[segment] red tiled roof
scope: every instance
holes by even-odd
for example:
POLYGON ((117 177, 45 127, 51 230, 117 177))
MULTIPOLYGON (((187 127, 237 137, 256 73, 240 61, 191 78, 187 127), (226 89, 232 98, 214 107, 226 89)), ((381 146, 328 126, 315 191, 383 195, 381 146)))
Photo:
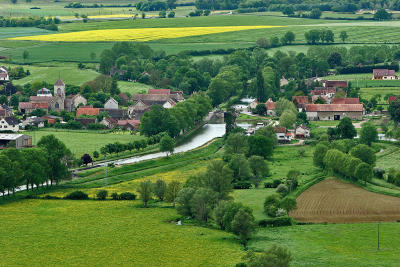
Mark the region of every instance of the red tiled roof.
POLYGON ((395 72, 394 70, 384 69, 373 69, 373 75, 374 77, 391 76, 395 76, 395 72))
POLYGON ((140 120, 118 120, 118 126, 120 126, 124 127, 128 125, 132 126, 134 128, 138 128, 138 127, 140 124, 140 120))
POLYGON ((336 89, 332 88, 334 89, 322 89, 312 90, 310 94, 313 96, 314 95, 325 95, 331 93, 336 93, 336 89))
POLYGON ((274 110, 275 108, 275 103, 271 100, 273 99, 268 99, 265 104, 267 108, 267 110, 274 110))
POLYGON ((148 92, 148 94, 164 94, 168 95, 172 92, 171 91, 170 89, 149 89, 148 92))
POLYGON ((284 127, 275 127, 275 132, 278 133, 286 133, 286 128, 284 127))
POLYGON ((309 112, 324 112, 322 111, 329 112, 339 112, 337 111, 346 112, 362 112, 363 110, 363 105, 361 104, 307 104, 306 107, 306 111, 309 112))
POLYGON ((300 104, 308 104, 309 102, 308 96, 292 96, 292 102, 294 102, 296 100, 297 103, 300 104))
POLYGON ((331 104, 359 104, 359 98, 334 98, 331 100, 331 104))
POLYGON ((399 98, 397 97, 399 96, 389 96, 389 104, 392 104, 390 103, 394 101, 399 98))
POLYGON ((337 80, 328 80, 326 81, 325 82, 325 88, 332 87, 332 88, 336 87, 337 88, 343 88, 348 87, 348 81, 342 80, 343 81, 337 80))
POLYGON ((60 79, 62 78, 60 78, 56 81, 55 85, 58 86, 65 86, 64 82, 60 79))
POLYGON ((22 109, 48 109, 49 107, 48 103, 46 102, 39 103, 25 102, 20 102, 19 104, 19 108, 22 109))
POLYGON ((78 117, 82 115, 95 116, 97 116, 99 114, 100 110, 99 108, 83 108, 81 107, 77 109, 76 113, 76 117, 78 117))

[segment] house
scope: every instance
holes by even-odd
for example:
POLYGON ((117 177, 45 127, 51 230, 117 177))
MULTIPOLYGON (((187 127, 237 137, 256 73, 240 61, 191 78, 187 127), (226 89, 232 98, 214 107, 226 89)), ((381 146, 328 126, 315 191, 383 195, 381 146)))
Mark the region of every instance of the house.
POLYGON ((339 98, 333 97, 335 98, 332 98, 330 103, 333 104, 360 104, 359 99, 360 98, 339 98))
POLYGON ((291 139, 291 134, 287 132, 286 127, 275 127, 275 130, 278 142, 281 143, 290 143, 291 139))
POLYGON ((307 104, 306 107, 307 120, 339 120, 345 117, 348 117, 355 120, 362 120, 363 112, 363 104, 307 104))
POLYGON ((37 109, 41 109, 46 111, 46 113, 48 112, 49 108, 49 107, 48 103, 41 103, 23 102, 19 102, 18 111, 24 114, 29 114, 33 111, 37 109))
POLYGON ((267 114, 269 116, 274 116, 276 115, 275 110, 275 104, 271 98, 270 98, 266 101, 265 106, 266 104, 267 114))
POLYGON ((398 96, 389 96, 388 100, 389 102, 389 106, 394 100, 395 102, 398 98, 398 96))
POLYGON ((137 130, 139 129, 140 121, 141 120, 118 120, 117 125, 119 127, 123 129, 132 131, 137 130))
MULTIPOLYGON (((128 114, 129 118, 133 118, 138 119, 147 111, 151 109, 151 106, 156 105, 160 105, 167 109, 174 107, 177 103, 171 96, 167 94, 163 94, 159 93, 160 94, 142 94, 134 95, 133 97, 134 103, 133 105, 128 107, 128 114)), ((168 90, 166 89, 153 89, 156 90, 168 90)))
POLYGON ((9 77, 8 70, 6 67, 2 66, 0 66, 0 81, 9 81, 9 77))
POLYGON ((97 122, 97 118, 75 118, 75 121, 80 122, 83 126, 84 127, 86 128, 88 124, 93 124, 97 122))
POLYGON ((311 96, 326 97, 330 99, 331 98, 335 95, 337 91, 336 88, 325 89, 325 88, 318 87, 316 88, 310 92, 310 94, 311 96))
POLYGON ((34 126, 38 128, 43 128, 45 125, 45 120, 41 118, 36 117, 36 116, 25 118, 27 119, 22 122, 22 127, 25 128, 29 125, 30 126, 34 126))
POLYGON ((0 105, 0 117, 9 117, 13 116, 13 112, 11 108, 9 106, 5 105, 0 105))
POLYGON ((398 76, 396 76, 395 70, 383 69, 373 69, 373 75, 372 80, 397 80, 398 78, 398 76))
POLYGON ((173 99, 176 102, 180 102, 185 100, 184 96, 183 95, 183 91, 172 91, 169 89, 149 89, 148 92, 149 95, 155 95, 153 94, 162 95, 166 95, 173 99))
POLYGON ((105 126, 106 128, 111 129, 115 128, 117 125, 118 124, 117 120, 114 119, 110 117, 111 118, 108 118, 104 117, 102 121, 99 123, 105 126))
POLYGON ((19 123, 17 119, 13 117, 6 117, 1 119, 0 120, 0 131, 7 131, 18 132, 19 130, 19 123))
POLYGON ((111 117, 116 120, 124 119, 128 117, 127 112, 127 110, 121 109, 100 109, 100 112, 105 112, 107 113, 109 117, 111 117))
POLYGON ((0 148, 3 148, 14 147, 18 149, 29 147, 32 147, 32 137, 27 135, 17 134, 0 134, 0 148))
POLYGON ((124 70, 118 70, 114 65, 111 69, 109 75, 110 73, 110 77, 114 77, 117 74, 121 77, 128 71, 124 70))
POLYGON ((259 104, 258 100, 255 99, 255 100, 250 103, 249 106, 250 110, 253 110, 257 108, 255 107, 259 104))
POLYGON ((127 105, 130 100, 130 99, 127 94, 126 94, 122 92, 117 96, 120 98, 120 99, 123 105, 127 105))
POLYGON ((289 82, 283 75, 282 78, 280 80, 280 87, 282 87, 290 83, 289 82))
POLYGON ((113 109, 118 109, 118 103, 115 99, 111 97, 104 105, 104 109, 110 110, 113 109))
POLYGON ((336 89, 341 88, 339 89, 347 88, 348 86, 348 81, 344 80, 324 80, 323 79, 322 84, 325 89, 336 89))
POLYGON ((58 116, 50 115, 47 115, 40 117, 49 123, 49 124, 53 124, 57 122, 62 122, 63 120, 63 118, 58 116))
POLYGON ((86 107, 81 107, 77 108, 76 115, 76 117, 79 117, 83 115, 91 116, 95 116, 99 115, 100 111, 100 108, 94 108, 90 106, 88 107, 84 106, 86 107))
POLYGON ((132 119, 134 118, 136 119, 140 119, 140 117, 147 111, 152 107, 146 104, 141 100, 138 100, 133 106, 129 106, 128 109, 128 117, 132 119))
POLYGON ((299 139, 303 139, 311 137, 310 136, 310 128, 307 127, 303 125, 298 126, 295 130, 295 137, 299 139))
POLYGON ((306 104, 309 104, 309 97, 307 96, 292 96, 292 101, 298 109, 300 111, 302 111, 305 107, 306 104))
POLYGON ((71 112, 75 111, 79 106, 83 106, 87 105, 87 99, 80 94, 75 94, 77 95, 69 95, 65 100, 65 107, 64 107, 66 111, 71 112))

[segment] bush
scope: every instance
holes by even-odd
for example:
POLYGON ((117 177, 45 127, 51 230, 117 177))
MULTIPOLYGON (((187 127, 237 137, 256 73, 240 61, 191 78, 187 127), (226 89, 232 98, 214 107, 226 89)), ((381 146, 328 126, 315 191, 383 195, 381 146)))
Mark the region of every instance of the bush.
POLYGON ((376 167, 373 169, 374 175, 375 177, 381 179, 383 179, 385 172, 386 171, 378 167, 376 167))
POLYGON ((100 200, 104 200, 106 199, 108 195, 108 191, 106 190, 100 190, 97 194, 97 198, 100 200))
POLYGON ((128 192, 124 192, 120 194, 119 197, 120 200, 134 200, 136 199, 136 195, 132 193, 128 192))
POLYGON ((44 199, 50 199, 51 200, 60 199, 62 198, 55 196, 47 195, 42 198, 44 199))
POLYGON ((234 189, 249 189, 253 186, 252 185, 250 182, 244 181, 240 181, 233 184, 233 186, 234 189))
POLYGON ((114 200, 119 200, 120 199, 118 193, 115 192, 111 194, 111 198, 114 200))
POLYGON ((276 192, 282 195, 282 196, 286 196, 287 195, 289 190, 288 191, 288 187, 284 184, 280 184, 277 188, 276 192))
POLYGON ((273 180, 268 180, 268 181, 264 183, 264 187, 267 188, 276 188, 283 182, 279 179, 275 179, 273 180))
POLYGON ((290 226, 294 224, 294 222, 292 218, 288 216, 284 216, 275 218, 268 219, 264 219, 259 221, 258 225, 261 227, 275 227, 286 226, 290 226))
POLYGON ((85 193, 81 191, 76 191, 72 192, 65 196, 65 199, 76 200, 85 200, 89 199, 88 195, 85 193))

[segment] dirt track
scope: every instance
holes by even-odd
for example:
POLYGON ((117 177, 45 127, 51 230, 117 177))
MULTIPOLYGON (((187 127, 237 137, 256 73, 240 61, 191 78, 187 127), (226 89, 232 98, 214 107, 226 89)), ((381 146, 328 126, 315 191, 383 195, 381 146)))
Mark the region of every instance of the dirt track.
POLYGON ((334 179, 328 179, 311 187, 301 194, 297 199, 298 205, 298 209, 289 213, 293 218, 301 222, 318 222, 341 223, 392 221, 400 220, 400 198, 379 194, 367 191, 352 184, 347 183, 334 179))

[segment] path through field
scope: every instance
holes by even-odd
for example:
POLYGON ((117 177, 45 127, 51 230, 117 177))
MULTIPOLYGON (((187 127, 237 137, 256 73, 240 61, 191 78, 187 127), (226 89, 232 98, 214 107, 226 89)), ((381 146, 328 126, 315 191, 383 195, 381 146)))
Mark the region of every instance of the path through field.
POLYGON ((301 222, 317 222, 340 223, 371 222, 385 221, 390 222, 400 220, 400 198, 380 194, 367 191, 350 183, 346 183, 336 179, 328 179, 313 186, 308 189, 299 196, 297 200, 298 204, 298 209, 290 213, 293 218, 301 222))

